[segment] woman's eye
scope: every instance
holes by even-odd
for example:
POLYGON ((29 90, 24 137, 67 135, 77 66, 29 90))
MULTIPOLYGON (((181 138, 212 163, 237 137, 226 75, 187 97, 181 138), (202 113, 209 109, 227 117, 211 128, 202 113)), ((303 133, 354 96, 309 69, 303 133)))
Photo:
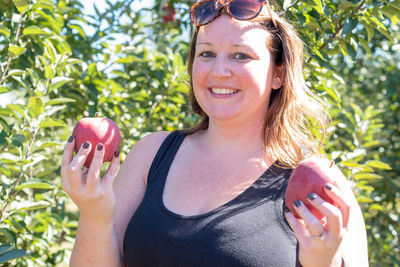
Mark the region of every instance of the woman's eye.
POLYGON ((204 57, 208 58, 209 57, 213 57, 214 55, 212 52, 208 51, 203 51, 205 52, 201 52, 199 55, 200 57, 204 57))
POLYGON ((233 58, 236 59, 243 60, 251 58, 247 55, 243 53, 237 53, 233 55, 233 58))

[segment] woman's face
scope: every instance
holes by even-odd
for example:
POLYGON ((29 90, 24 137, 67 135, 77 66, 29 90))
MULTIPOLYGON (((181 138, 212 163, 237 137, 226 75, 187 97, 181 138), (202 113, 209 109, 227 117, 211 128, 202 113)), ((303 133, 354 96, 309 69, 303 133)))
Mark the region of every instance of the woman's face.
POLYGON ((263 122, 268 106, 271 88, 277 88, 281 86, 279 79, 273 79, 274 69, 270 52, 267 47, 267 43, 270 38, 270 33, 260 25, 249 21, 238 21, 227 15, 222 15, 209 24, 200 27, 197 38, 195 54, 192 71, 193 89, 197 101, 205 113, 209 116, 210 120, 223 121, 229 120, 239 122, 258 121, 263 122))

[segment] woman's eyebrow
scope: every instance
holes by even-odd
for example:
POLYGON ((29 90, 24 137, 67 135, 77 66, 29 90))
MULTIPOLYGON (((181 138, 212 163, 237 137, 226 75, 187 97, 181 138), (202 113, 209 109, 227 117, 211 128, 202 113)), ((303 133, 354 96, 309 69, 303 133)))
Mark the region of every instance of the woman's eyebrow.
POLYGON ((202 41, 204 42, 197 42, 198 45, 207 45, 211 46, 212 44, 210 42, 206 42, 202 41))
POLYGON ((249 46, 243 43, 237 43, 239 44, 234 44, 233 47, 247 47, 249 46))

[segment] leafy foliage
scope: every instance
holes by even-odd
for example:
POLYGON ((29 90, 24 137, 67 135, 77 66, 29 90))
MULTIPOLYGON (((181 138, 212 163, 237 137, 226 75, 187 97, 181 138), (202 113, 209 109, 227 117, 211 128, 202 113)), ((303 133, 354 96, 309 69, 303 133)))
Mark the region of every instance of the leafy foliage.
MULTIPOLYGON (((185 65, 191 28, 188 15, 189 5, 195 1, 179 0, 155 0, 151 8, 133 9, 138 0, 106 2, 106 9, 101 11, 95 8, 95 15, 86 15, 79 0, 0 0, 0 96, 12 99, 0 108, 0 263, 6 266, 67 266, 76 230, 78 214, 75 207, 61 190, 60 163, 63 147, 75 123, 84 116, 93 116, 97 111, 113 119, 120 127, 123 141, 122 154, 126 154, 131 146, 147 132, 188 127, 196 121, 187 104, 188 80, 185 65), (176 20, 163 21, 163 6, 167 3, 176 10, 176 20)), ((400 266, 399 234, 400 230, 400 183, 399 178, 400 138, 399 105, 400 83, 398 59, 400 55, 399 32, 400 1, 348 0, 275 1, 274 8, 285 11, 284 16, 293 23, 300 33, 307 47, 305 74, 308 83, 327 103, 332 119, 329 137, 324 145, 325 151, 340 167, 351 182, 366 219, 371 266, 400 266)))

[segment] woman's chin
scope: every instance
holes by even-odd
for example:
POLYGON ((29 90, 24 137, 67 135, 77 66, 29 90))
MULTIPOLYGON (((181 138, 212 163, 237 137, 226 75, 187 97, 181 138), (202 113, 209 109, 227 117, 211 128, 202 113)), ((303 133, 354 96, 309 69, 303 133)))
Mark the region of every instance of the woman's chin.
POLYGON ((233 110, 221 109, 223 110, 215 110, 211 112, 208 113, 209 119, 217 122, 227 122, 234 121, 238 118, 239 112, 237 112, 233 110))

